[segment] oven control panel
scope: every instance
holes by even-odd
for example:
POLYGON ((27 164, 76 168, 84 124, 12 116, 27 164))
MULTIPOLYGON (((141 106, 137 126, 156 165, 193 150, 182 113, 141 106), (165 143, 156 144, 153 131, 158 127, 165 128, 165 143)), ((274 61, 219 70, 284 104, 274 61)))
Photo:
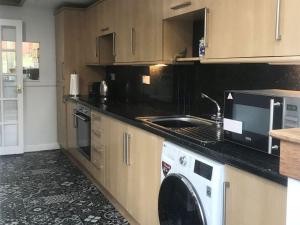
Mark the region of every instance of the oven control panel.
POLYGON ((299 98, 287 98, 286 97, 284 106, 283 123, 283 128, 296 128, 300 127, 299 121, 300 117, 300 105, 299 98))
POLYGON ((81 113, 89 117, 90 117, 91 112, 90 108, 86 106, 81 104, 77 104, 76 109, 76 111, 81 113))

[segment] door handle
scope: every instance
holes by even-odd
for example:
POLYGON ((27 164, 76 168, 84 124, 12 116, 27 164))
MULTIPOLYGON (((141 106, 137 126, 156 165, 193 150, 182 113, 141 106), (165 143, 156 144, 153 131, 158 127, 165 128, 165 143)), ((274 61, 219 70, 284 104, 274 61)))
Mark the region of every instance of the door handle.
POLYGON ((281 8, 281 0, 275 0, 277 1, 276 8, 276 20, 275 35, 275 39, 276 41, 280 41, 282 37, 280 31, 280 24, 281 8))
POLYGON ((73 115, 72 113, 73 117, 73 124, 74 128, 78 128, 77 119, 77 117, 75 115, 75 109, 73 115))
POLYGON ((18 84, 16 89, 18 94, 21 94, 22 92, 22 85, 19 84, 19 86, 18 84))
POLYGON ((208 18, 209 10, 206 6, 205 8, 204 17, 204 47, 208 47, 208 18))
POLYGON ((127 135, 125 131, 123 134, 123 163, 126 163, 126 156, 125 158, 126 152, 126 145, 127 147, 126 140, 126 135, 127 135))
MULTIPOLYGON (((282 104, 279 102, 275 102, 274 99, 271 99, 270 102, 270 110, 269 121, 270 119, 269 126, 269 132, 272 130, 273 130, 274 115, 274 111, 275 107, 279 106, 282 104)), ((275 145, 276 146, 272 146, 272 140, 273 140, 270 134, 269 134, 268 141, 268 154, 272 154, 272 150, 278 149, 279 147, 275 145)))
POLYGON ((131 53, 134 54, 135 52, 134 47, 135 43, 134 36, 135 32, 135 28, 132 27, 131 30, 131 53))
POLYGON ((126 139, 126 165, 129 165, 127 166, 131 165, 130 158, 130 143, 131 135, 128 133, 127 132, 126 139))
POLYGON ((96 37, 96 59, 98 57, 99 43, 99 39, 100 38, 96 37))
POLYGON ((115 58, 116 55, 116 42, 115 44, 116 40, 116 33, 114 32, 112 33, 113 37, 113 47, 112 51, 114 51, 112 53, 115 58))

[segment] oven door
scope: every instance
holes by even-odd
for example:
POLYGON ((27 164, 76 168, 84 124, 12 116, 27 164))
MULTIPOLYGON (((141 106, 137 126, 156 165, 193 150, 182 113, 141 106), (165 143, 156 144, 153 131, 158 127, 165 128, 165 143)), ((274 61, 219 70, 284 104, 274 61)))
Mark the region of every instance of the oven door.
POLYGON ((74 115, 76 123, 77 143, 78 146, 80 151, 86 158, 90 160, 91 150, 91 132, 90 117, 87 116, 79 112, 75 112, 74 115))
POLYGON ((224 124, 224 135, 225 139, 265 152, 270 154, 279 155, 279 147, 280 145, 279 140, 274 139, 269 135, 269 131, 275 129, 282 129, 283 102, 283 98, 269 96, 248 94, 236 92, 225 92, 224 124))
POLYGON ((176 224, 185 225, 207 225, 203 207, 201 202, 194 188, 190 182, 183 176, 178 174, 171 174, 164 179, 161 185, 159 195, 158 206, 160 225, 172 225, 176 224))

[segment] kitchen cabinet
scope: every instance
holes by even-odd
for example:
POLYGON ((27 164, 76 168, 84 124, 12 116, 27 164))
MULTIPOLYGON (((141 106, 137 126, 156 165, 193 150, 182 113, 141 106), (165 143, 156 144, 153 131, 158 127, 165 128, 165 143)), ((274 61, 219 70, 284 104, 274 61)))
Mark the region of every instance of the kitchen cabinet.
POLYGON ((85 14, 85 28, 86 26, 85 33, 85 44, 86 42, 85 49, 85 60, 86 64, 90 64, 91 65, 95 64, 99 64, 99 39, 99 35, 97 31, 97 5, 93 5, 86 9, 85 14))
POLYGON ((109 126, 109 142, 106 154, 106 188, 113 196, 132 216, 139 224, 148 225, 152 225, 159 224, 158 219, 157 205, 160 182, 160 161, 163 139, 157 136, 119 121, 111 118, 107 118, 109 126))
POLYGON ((116 63, 140 63, 145 62, 150 63, 154 63, 158 61, 162 61, 162 39, 163 35, 162 16, 162 1, 158 0, 147 0, 143 1, 135 0, 125 0, 117 4, 116 11, 119 19, 116 22, 116 63))
POLYGON ((128 190, 127 184, 128 176, 127 166, 124 162, 124 135, 127 128, 126 124, 112 118, 108 118, 109 130, 105 132, 109 132, 109 141, 107 149, 106 160, 106 188, 119 203, 126 209, 127 196, 128 190))
POLYGON ((133 37, 134 27, 133 23, 134 15, 134 9, 133 0, 122 0, 117 4, 116 9, 117 14, 119 19, 116 22, 116 63, 120 63, 133 62, 134 60, 133 47, 133 37))
POLYGON ((163 139, 153 134, 132 126, 128 126, 127 134, 129 135, 128 140, 128 161, 127 159, 128 176, 127 185, 128 185, 127 208, 128 212, 141 224, 148 225, 159 225, 158 210, 157 211, 158 203, 158 199, 160 184, 161 153, 163 144, 163 139))
POLYGON ((57 128, 58 138, 58 142, 61 148, 66 149, 67 149, 67 105, 63 98, 64 88, 62 85, 63 84, 57 84, 56 90, 57 89, 56 93, 57 97, 57 128))
POLYGON ((248 0, 244 1, 232 0, 225 1, 219 0, 214 0, 208 5, 209 9, 207 33, 208 33, 208 46, 206 49, 205 56, 207 59, 214 58, 227 58, 250 57, 274 56, 275 41, 276 1, 272 0, 267 0, 263 1, 257 0, 248 0))
POLYGON ((232 59, 237 58, 237 60, 245 58, 254 58, 253 61, 266 59, 272 62, 272 57, 281 57, 284 62, 284 57, 295 56, 300 56, 300 46, 298 43, 300 36, 300 30, 295 24, 299 17, 297 9, 300 7, 300 2, 295 0, 290 1, 284 0, 279 1, 269 0, 264 1, 254 0, 241 1, 235 0, 226 1, 216 0, 209 3, 209 10, 207 33, 208 31, 208 46, 206 49, 205 59, 232 59))
POLYGON ((280 0, 281 4, 279 10, 280 15, 279 20, 279 34, 281 37, 281 39, 275 42, 275 56, 293 56, 300 55, 300 46, 299 42, 300 36, 300 29, 298 25, 297 27, 297 22, 300 18, 299 11, 300 6, 300 2, 296 0, 280 0))
POLYGON ((97 181, 104 187, 106 186, 105 183, 105 171, 106 169, 105 160, 109 135, 109 123, 108 125, 109 120, 107 117, 102 114, 92 110, 91 115, 91 162, 94 168, 92 173, 97 181))
POLYGON ((97 14, 97 32, 100 36, 115 32, 115 20, 116 22, 118 16, 116 13, 116 7, 119 3, 115 0, 105 0, 101 2, 96 6, 97 14))
POLYGON ((287 192, 286 187, 238 169, 225 165, 225 181, 229 183, 229 185, 225 190, 225 200, 226 210, 225 212, 226 224, 231 225, 281 225, 285 224, 286 214, 286 196, 287 192))
POLYGON ((76 103, 72 102, 68 101, 70 102, 67 102, 67 141, 68 145, 67 146, 67 150, 72 151, 78 148, 77 143, 77 139, 76 122, 74 116, 75 115, 73 115, 76 108, 76 103))
POLYGON ((205 7, 206 1, 204 0, 163 0, 163 18, 165 19, 177 16, 195 11, 201 9, 205 7))
POLYGON ((56 48, 56 66, 57 100, 58 134, 58 141, 61 147, 65 149, 69 148, 68 147, 67 138, 67 105, 64 100, 64 96, 69 94, 69 90, 70 74, 75 71, 79 71, 80 64, 80 45, 78 41, 80 38, 80 29, 78 26, 80 19, 82 15, 82 10, 76 9, 65 9, 58 12, 55 16, 55 26, 56 48))

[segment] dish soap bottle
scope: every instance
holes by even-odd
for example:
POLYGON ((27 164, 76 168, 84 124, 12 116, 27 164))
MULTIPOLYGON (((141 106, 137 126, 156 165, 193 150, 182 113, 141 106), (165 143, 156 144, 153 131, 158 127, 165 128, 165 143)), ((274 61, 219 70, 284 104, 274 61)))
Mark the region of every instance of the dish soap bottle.
POLYGON ((199 57, 201 57, 205 55, 205 47, 204 38, 202 37, 199 41, 199 57))

